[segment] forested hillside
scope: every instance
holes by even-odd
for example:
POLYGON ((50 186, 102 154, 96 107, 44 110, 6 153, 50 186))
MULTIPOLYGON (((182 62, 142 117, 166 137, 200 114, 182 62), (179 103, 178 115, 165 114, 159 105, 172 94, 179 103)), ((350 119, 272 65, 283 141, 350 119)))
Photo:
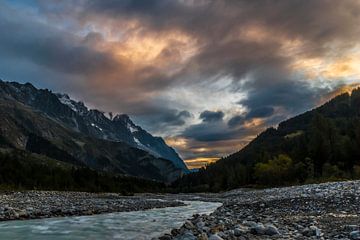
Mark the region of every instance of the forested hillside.
POLYGON ((14 149, 0 149, 0 190, 51 190, 74 191, 101 192, 118 192, 126 195, 138 192, 160 192, 165 190, 165 184, 157 181, 153 181, 135 177, 96 171, 84 166, 77 166, 50 158, 43 155, 36 154, 14 149))
POLYGON ((176 182, 175 186, 181 191, 216 191, 229 189, 242 186, 277 186, 329 180, 359 178, 360 174, 360 89, 355 89, 351 94, 345 93, 336 97, 320 107, 280 123, 277 129, 270 128, 263 132, 244 148, 240 151, 220 160, 197 172, 185 176, 176 182))

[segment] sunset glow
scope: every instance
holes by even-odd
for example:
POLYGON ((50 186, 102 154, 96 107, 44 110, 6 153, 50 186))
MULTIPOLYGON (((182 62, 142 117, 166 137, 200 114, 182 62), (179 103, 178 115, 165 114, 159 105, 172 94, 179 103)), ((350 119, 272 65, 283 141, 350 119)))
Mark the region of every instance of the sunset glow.
POLYGON ((243 147, 263 130, 299 113, 319 105, 338 93, 348 91, 360 83, 360 28, 360 2, 355 0, 333 1, 304 1, 299 4, 292 4, 287 1, 266 1, 260 4, 256 1, 198 1, 186 0, 162 1, 103 1, 97 0, 67 1, 15 1, 5 0, 0 3, 0 28, 7 35, 0 38, 0 50, 3 56, 0 66, 1 79, 23 82, 31 82, 36 86, 69 93, 73 98, 86 102, 92 107, 115 113, 127 113, 137 123, 153 134, 161 136, 175 149, 192 169, 204 166, 243 147))

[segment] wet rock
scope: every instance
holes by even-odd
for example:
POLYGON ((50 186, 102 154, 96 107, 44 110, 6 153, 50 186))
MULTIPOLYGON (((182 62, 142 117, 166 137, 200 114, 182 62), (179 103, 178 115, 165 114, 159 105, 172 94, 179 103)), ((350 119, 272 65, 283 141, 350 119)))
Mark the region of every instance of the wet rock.
POLYGON ((268 224, 266 225, 265 226, 265 235, 269 235, 271 236, 276 235, 280 235, 280 233, 278 229, 273 225, 272 224, 268 224))
POLYGON ((205 228, 205 223, 201 221, 200 221, 196 223, 196 227, 199 229, 203 229, 204 226, 205 228))
POLYGON ((250 229, 251 233, 261 235, 265 234, 266 229, 264 225, 261 223, 256 224, 254 227, 253 227, 250 229))
POLYGON ((251 228, 255 228, 257 225, 257 223, 253 221, 245 221, 247 220, 243 221, 243 225, 247 226, 251 228))
POLYGON ((212 240, 223 240, 223 238, 222 238, 216 234, 212 235, 207 239, 212 240))
POLYGON ((238 228, 237 226, 234 230, 234 236, 237 236, 238 237, 246 234, 250 231, 249 228, 240 226, 238 228))
POLYGON ((185 228, 190 230, 195 228, 194 224, 190 221, 186 221, 184 225, 185 228))
POLYGON ((164 234, 166 235, 159 237, 159 240, 171 240, 172 238, 172 236, 168 234, 164 234))
POLYGON ((205 233, 200 233, 202 234, 198 235, 198 240, 208 240, 207 234, 205 233))
POLYGON ((344 230, 347 231, 352 231, 350 232, 360 230, 358 225, 345 225, 344 230))
POLYGON ((315 226, 311 226, 309 227, 304 229, 302 233, 304 234, 302 235, 309 237, 316 236, 318 238, 322 237, 321 236, 321 230, 315 226))
POLYGON ((356 231, 352 231, 350 234, 350 239, 355 240, 359 240, 360 238, 360 231, 358 230, 356 231))
POLYGON ((173 239, 178 240, 197 240, 197 239, 194 235, 194 234, 190 232, 186 232, 182 235, 181 236, 177 236, 176 238, 173 239))
POLYGON ((220 224, 213 226, 210 228, 210 232, 214 234, 224 230, 224 226, 223 224, 220 224))

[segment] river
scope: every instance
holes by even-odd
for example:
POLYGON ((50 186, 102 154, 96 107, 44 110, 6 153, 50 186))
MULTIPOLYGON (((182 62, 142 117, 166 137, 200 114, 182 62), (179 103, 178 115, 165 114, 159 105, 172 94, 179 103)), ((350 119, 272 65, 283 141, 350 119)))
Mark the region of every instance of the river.
POLYGON ((15 221, 9 221, 0 223, 0 239, 23 240, 23 239, 30 240, 34 239, 39 240, 62 240, 67 239, 76 240, 123 239, 145 240, 160 236, 174 228, 178 228, 188 219, 194 214, 209 214, 221 205, 221 203, 194 201, 186 201, 187 206, 173 207, 140 211, 103 214, 88 216, 68 217, 15 221))

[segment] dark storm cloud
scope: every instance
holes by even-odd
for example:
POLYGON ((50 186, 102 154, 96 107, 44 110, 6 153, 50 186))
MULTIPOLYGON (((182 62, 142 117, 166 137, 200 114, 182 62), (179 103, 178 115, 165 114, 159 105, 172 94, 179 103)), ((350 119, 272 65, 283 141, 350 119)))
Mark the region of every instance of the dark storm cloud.
POLYGON ((295 114, 311 107, 318 98, 316 94, 322 91, 322 90, 310 88, 305 84, 300 82, 286 81, 282 81, 275 84, 268 84, 271 86, 259 86, 252 88, 249 92, 249 96, 246 100, 242 100, 238 103, 248 107, 252 109, 249 114, 254 116, 247 116, 250 117, 255 117, 260 114, 260 112, 265 110, 265 115, 271 115, 273 111, 273 107, 281 107, 291 114, 295 114))
POLYGON ((357 58, 357 54, 351 55, 352 48, 359 44, 360 32, 360 3, 356 0, 314 0, 310 1, 296 0, 287 1, 277 0, 262 1, 258 0, 196 1, 178 0, 99 0, 63 1, 39 0, 34 15, 29 15, 7 8, 4 3, 0 3, 0 30, 3 34, 0 38, 1 70, 5 76, 15 76, 15 80, 25 77, 31 80, 37 78, 44 83, 52 81, 54 87, 61 86, 59 90, 72 91, 83 100, 106 110, 129 113, 155 132, 168 131, 167 126, 184 126, 183 136, 198 142, 221 141, 222 147, 237 138, 245 139, 264 127, 313 107, 325 96, 339 88, 338 75, 331 82, 323 83, 328 76, 307 60, 321 61, 320 65, 331 61, 340 62, 347 59, 357 58), (212 89, 210 84, 224 78, 231 79, 231 83, 224 95, 247 95, 227 104, 238 101, 239 107, 247 109, 243 115, 238 115, 237 109, 223 109, 216 106, 205 106, 209 109, 222 109, 218 113, 202 112, 202 123, 188 126, 190 112, 199 112, 196 101, 207 101, 212 95, 196 98, 191 105, 184 106, 182 97, 173 100, 168 93, 185 86, 190 92, 196 84, 202 84, 211 91, 221 91, 221 86, 212 89), (150 59, 133 55, 144 50, 152 51, 152 46, 162 48, 150 59), (243 125, 254 118, 262 118, 265 124, 245 129, 243 125), (132 49, 122 43, 128 39, 136 46, 132 49), (150 40, 150 47, 141 42, 138 38, 150 40), (13 63, 18 63, 24 72, 17 71, 13 63), (321 77, 305 73, 309 68, 321 77), (229 118, 225 124, 223 111, 229 118), (178 106, 170 105, 179 102, 178 106))
POLYGON ((184 125, 188 119, 193 118, 192 114, 188 111, 184 110, 180 111, 175 109, 171 109, 163 108, 162 109, 158 108, 153 110, 155 111, 151 113, 147 113, 146 116, 134 116, 134 120, 139 124, 142 126, 145 126, 146 130, 153 132, 157 132, 160 128, 164 131, 169 130, 169 128, 174 127, 179 127, 184 125))
POLYGON ((190 112, 186 111, 187 110, 179 111, 171 109, 160 116, 159 121, 160 122, 168 124, 166 125, 177 126, 181 126, 185 124, 186 119, 190 118, 191 116, 190 112))
POLYGON ((233 131, 229 131, 227 127, 224 123, 214 122, 216 123, 210 123, 207 122, 198 124, 194 125, 189 126, 191 127, 186 128, 182 134, 182 136, 188 138, 203 142, 209 142, 216 141, 233 139, 237 134, 237 133, 233 131))
POLYGON ((221 111, 210 111, 206 110, 200 114, 200 119, 202 119, 204 123, 205 122, 212 122, 221 121, 223 119, 224 115, 225 114, 221 111))
POLYGON ((253 109, 247 114, 247 118, 262 118, 271 116, 274 112, 274 108, 270 107, 258 107, 253 109))
POLYGON ((25 17, 19 16, 15 18, 3 12, 4 10, 0 10, 0 31, 3 33, 0 39, 0 50, 3 57, 8 56, 12 58, 25 59, 39 65, 62 72, 73 74, 97 74, 101 72, 112 71, 116 68, 120 68, 116 64, 110 55, 96 51, 86 45, 74 36, 65 32, 60 32, 53 29, 48 26, 38 22, 26 21, 25 17))
POLYGON ((230 140, 239 139, 244 136, 251 134, 258 128, 254 127, 250 129, 242 126, 245 120, 243 119, 238 119, 239 116, 230 119, 227 124, 224 120, 224 113, 220 111, 205 111, 200 114, 199 118, 203 121, 198 124, 191 125, 184 130, 181 136, 186 138, 201 142, 216 142, 230 140), (236 125, 240 125, 241 127, 236 129, 231 129, 236 125))
POLYGON ((199 34, 210 34, 215 27, 221 30, 218 34, 218 39, 220 34, 231 31, 237 25, 224 25, 224 23, 230 23, 243 25, 253 21, 268 25, 281 30, 282 33, 288 33, 297 36, 305 36, 327 41, 330 38, 337 37, 352 37, 349 30, 353 31, 356 24, 355 20, 359 17, 358 11, 359 7, 356 1, 350 0, 337 1, 325 0, 304 1, 300 0, 285 1, 277 0, 264 1, 258 0, 251 1, 245 0, 209 1, 185 1, 163 0, 131 0, 119 1, 111 0, 107 1, 97 0, 93 0, 85 2, 85 9, 92 14, 103 14, 115 17, 130 17, 143 18, 154 27, 181 27, 187 30, 198 31, 199 34), (343 32, 343 36, 338 35, 343 32), (341 18, 341 22, 337 21, 341 18))
POLYGON ((206 110, 201 113, 199 117, 202 121, 200 124, 195 124, 190 126, 186 128, 182 134, 182 137, 193 139, 197 141, 206 142, 218 141, 222 140, 231 139, 237 133, 229 131, 226 125, 223 120, 224 114, 222 111, 212 111, 206 110))
POLYGON ((237 116, 233 116, 228 122, 228 126, 231 128, 239 126, 244 124, 245 120, 246 120, 244 116, 242 115, 235 115, 237 116))

